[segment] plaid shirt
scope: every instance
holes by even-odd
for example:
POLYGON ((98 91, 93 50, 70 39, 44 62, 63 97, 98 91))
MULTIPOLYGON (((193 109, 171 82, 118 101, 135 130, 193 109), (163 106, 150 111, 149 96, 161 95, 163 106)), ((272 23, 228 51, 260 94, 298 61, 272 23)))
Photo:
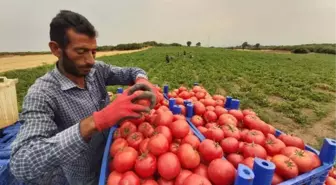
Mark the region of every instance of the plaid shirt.
POLYGON ((12 146, 10 166, 12 172, 16 178, 23 181, 27 184, 44 184, 61 185, 70 184, 69 180, 90 180, 98 178, 99 174, 101 161, 108 130, 94 135, 87 144, 80 135, 79 122, 83 119, 92 115, 94 111, 100 110, 109 103, 109 97, 106 90, 106 85, 128 85, 133 83, 137 77, 146 77, 146 73, 142 69, 136 68, 126 68, 112 66, 97 60, 94 66, 85 78, 86 84, 86 88, 80 88, 74 83, 60 73, 56 66, 54 69, 36 80, 35 84, 32 85, 25 96, 20 119, 24 122, 12 146))

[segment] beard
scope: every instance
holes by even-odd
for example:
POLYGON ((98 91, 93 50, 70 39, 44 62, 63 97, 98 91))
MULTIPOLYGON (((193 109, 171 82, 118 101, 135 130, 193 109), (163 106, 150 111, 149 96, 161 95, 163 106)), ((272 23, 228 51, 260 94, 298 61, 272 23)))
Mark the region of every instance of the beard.
POLYGON ((85 68, 91 68, 94 66, 89 64, 81 66, 77 66, 76 63, 69 58, 65 51, 62 51, 62 61, 60 63, 62 66, 65 72, 74 76, 78 77, 82 77, 87 75, 87 73, 81 72, 80 69, 85 68))

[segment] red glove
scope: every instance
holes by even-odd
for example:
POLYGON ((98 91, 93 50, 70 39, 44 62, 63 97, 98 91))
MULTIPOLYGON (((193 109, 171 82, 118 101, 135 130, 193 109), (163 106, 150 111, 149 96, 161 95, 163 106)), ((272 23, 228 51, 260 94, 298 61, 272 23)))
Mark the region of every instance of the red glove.
POLYGON ((136 119, 141 117, 143 112, 149 112, 154 107, 156 103, 156 99, 154 95, 150 90, 148 86, 141 84, 137 84, 132 86, 128 92, 128 93, 119 94, 113 102, 100 111, 94 112, 93 114, 93 118, 95 125, 96 129, 99 131, 109 128, 116 124, 120 123, 127 119, 136 119), (150 101, 150 105, 149 107, 137 104, 135 102, 142 99, 146 99, 150 101), (133 93, 138 90, 144 90, 140 93, 133 93))
POLYGON ((151 90, 155 96, 156 98, 156 102, 160 102, 158 98, 160 93, 159 92, 157 88, 151 83, 146 79, 144 78, 139 77, 141 78, 137 78, 135 83, 138 84, 144 84, 151 88, 151 90))

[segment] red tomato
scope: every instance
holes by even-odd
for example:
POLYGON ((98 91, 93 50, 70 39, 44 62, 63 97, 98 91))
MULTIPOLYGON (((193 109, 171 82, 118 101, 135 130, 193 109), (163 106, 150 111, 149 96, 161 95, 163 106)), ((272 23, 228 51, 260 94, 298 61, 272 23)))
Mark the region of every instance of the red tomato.
POLYGON ((179 105, 181 109, 181 115, 184 115, 183 118, 186 114, 186 107, 183 105, 179 105))
POLYGON ((192 90, 192 91, 196 93, 202 90, 202 87, 197 85, 193 87, 192 90))
POLYGON ((294 146, 299 148, 303 150, 305 147, 304 142, 301 138, 294 136, 283 134, 281 134, 278 138, 284 142, 286 146, 294 146))
POLYGON ((181 139, 183 138, 189 133, 190 129, 189 125, 188 124, 185 120, 177 120, 173 122, 169 125, 170 130, 171 128, 172 135, 176 138, 181 139))
POLYGON ((227 156, 226 157, 227 160, 237 169, 239 164, 242 163, 243 159, 244 161, 244 157, 241 155, 236 153, 232 153, 227 156))
POLYGON ((328 185, 336 185, 336 179, 333 178, 329 176, 326 178, 325 184, 328 185))
POLYGON ((117 138, 112 144, 110 148, 110 155, 113 156, 122 149, 128 146, 128 144, 126 140, 122 138, 117 138))
POLYGON ((210 98, 206 98, 204 101, 204 105, 207 106, 211 106, 215 107, 216 105, 216 101, 210 98))
POLYGON ((309 154, 307 153, 303 150, 299 149, 300 150, 295 150, 290 156, 286 156, 293 160, 297 166, 299 170, 299 173, 305 173, 312 170, 313 168, 313 161, 309 154))
POLYGON ((137 159, 135 163, 135 164, 134 168, 136 173, 142 178, 146 178, 152 176, 155 172, 157 168, 157 161, 155 156, 149 153, 142 153, 137 159))
POLYGON ((246 115, 243 120, 244 125, 248 128, 251 129, 259 129, 259 126, 262 121, 255 115, 246 115))
POLYGON ((206 111, 215 111, 215 107, 213 106, 206 106, 206 111))
POLYGON ((187 143, 191 145, 194 149, 198 149, 198 147, 200 144, 200 140, 194 135, 187 135, 181 142, 181 144, 187 143))
POLYGON ((175 181, 175 185, 184 185, 184 182, 186 178, 192 174, 192 172, 188 170, 181 170, 180 174, 176 177, 175 181))
POLYGON ((253 142, 262 146, 264 146, 265 142, 265 138, 266 139, 264 135, 261 131, 257 130, 253 130, 253 129, 249 131, 245 137, 245 142, 251 143, 253 142))
POLYGON ((157 114, 157 115, 153 123, 156 126, 160 126, 160 125, 164 126, 168 126, 172 123, 173 119, 173 114, 169 111, 159 111, 157 114))
POLYGON ((248 129, 244 128, 245 129, 241 130, 240 134, 240 138, 243 140, 245 140, 245 138, 247 134, 249 131, 248 129))
POLYGON ((197 128, 204 136, 205 134, 208 129, 207 128, 202 126, 198 126, 197 128))
MULTIPOLYGON (((145 116, 141 116, 140 118, 136 119, 131 119, 130 121, 136 125, 137 126, 143 122, 145 121, 145 116)), ((142 101, 146 102, 141 104, 145 106, 147 105, 149 108, 149 101, 147 100, 139 100, 142 101)), ((140 104, 139 102, 138 104, 140 104)))
POLYGON ((121 136, 120 128, 119 128, 115 130, 113 134, 113 138, 114 140, 122 137, 121 136))
POLYGON ((240 133, 239 129, 235 126, 230 124, 225 124, 227 125, 223 125, 222 128, 222 129, 224 133, 225 137, 233 137, 237 139, 238 140, 240 140, 240 133))
POLYGON ((164 135, 167 139, 170 144, 172 142, 172 138, 173 136, 171 130, 166 126, 159 126, 155 128, 155 132, 158 133, 160 133, 164 135))
POLYGON ((135 125, 131 122, 129 121, 125 121, 127 122, 123 122, 121 125, 120 129, 121 137, 126 138, 131 134, 137 131, 137 129, 135 125))
POLYGON ((227 114, 228 112, 224 107, 220 106, 217 105, 215 108, 214 112, 216 113, 217 117, 219 117, 223 114, 227 114))
POLYGON ((175 103, 178 105, 183 105, 184 101, 182 98, 175 98, 175 103))
POLYGON ((276 134, 276 130, 272 125, 268 124, 269 128, 270 134, 275 135, 276 134))
POLYGON ((116 171, 113 171, 108 177, 107 181, 107 185, 118 185, 118 184, 120 181, 122 177, 122 174, 116 171))
POLYGON ((224 139, 220 142, 220 144, 222 148, 224 153, 228 154, 230 153, 234 153, 238 152, 239 147, 239 143, 237 139, 233 137, 229 137, 224 139))
POLYGON ((175 153, 173 154, 177 154, 178 149, 180 145, 179 143, 173 142, 172 142, 170 146, 170 152, 175 153))
POLYGON ((241 163, 245 165, 251 169, 253 170, 254 162, 254 157, 247 157, 249 158, 245 158, 241 163))
POLYGON ((328 174, 329 176, 335 178, 336 180, 336 168, 334 167, 332 167, 332 170, 331 168, 328 174))
POLYGON ((142 133, 144 137, 150 137, 152 136, 154 132, 154 128, 147 122, 145 122, 141 123, 138 127, 138 131, 142 133))
POLYGON ((283 178, 276 173, 274 173, 274 176, 273 176, 271 185, 276 185, 281 183, 282 181, 283 183, 283 178))
POLYGON ((220 145, 212 140, 206 139, 202 141, 199 147, 200 156, 206 161, 209 162, 213 160, 218 158, 222 158, 223 156, 223 151, 220 145))
POLYGON ((208 179, 208 167, 205 165, 201 163, 200 164, 200 165, 193 170, 193 173, 200 175, 208 179))
POLYGON ((221 125, 225 125, 229 124, 237 126, 238 121, 237 120, 235 117, 230 114, 222 114, 218 119, 218 124, 221 125))
POLYGON ((224 101, 227 99, 225 97, 221 95, 216 94, 211 97, 215 100, 220 100, 224 101))
POLYGON ((180 93, 184 91, 187 91, 187 88, 183 86, 180 86, 178 89, 180 93))
POLYGON ((148 143, 148 148, 149 152, 156 156, 158 156, 168 151, 169 147, 169 143, 167 139, 163 134, 159 133, 151 137, 148 143))
POLYGON ((140 154, 141 153, 143 153, 148 151, 148 144, 150 139, 148 138, 144 139, 144 140, 140 142, 139 147, 140 154))
POLYGON ((211 185, 210 181, 206 178, 200 175, 194 174, 192 174, 186 178, 183 184, 186 185, 211 185))
POLYGON ((265 135, 269 134, 270 132, 270 128, 269 124, 268 124, 263 121, 261 121, 259 125, 259 129, 257 130, 259 130, 265 135))
POLYGON ((132 147, 137 150, 139 149, 139 145, 144 138, 142 134, 143 133, 137 132, 133 132, 135 133, 130 134, 127 138, 128 145, 131 147, 132 147))
POLYGON ((151 180, 146 180, 141 183, 141 185, 158 185, 158 184, 155 180, 149 179, 151 180))
POLYGON ((186 120, 185 116, 178 114, 174 115, 173 116, 173 121, 180 120, 186 120))
POLYGON ((199 100, 197 98, 193 96, 193 97, 190 98, 193 103, 197 102, 199 100))
POLYGON ((200 163, 200 157, 199 153, 195 150, 193 148, 190 144, 185 143, 185 144, 180 145, 180 146, 177 152, 177 155, 181 164, 183 168, 188 169, 193 169, 197 167, 200 163))
POLYGON ((205 134, 206 138, 219 142, 220 141, 223 139, 224 139, 224 134, 223 130, 216 126, 213 126, 209 128, 208 129, 205 134))
POLYGON ((231 109, 228 113, 234 116, 238 121, 242 121, 244 117, 244 116, 241 110, 239 110, 231 109))
POLYGON ((273 156, 272 161, 275 165, 276 167, 275 172, 279 175, 285 179, 291 179, 297 176, 298 176, 299 172, 298 168, 294 161, 291 160, 291 159, 284 155, 280 154, 273 156))
POLYGON ((140 180, 138 176, 132 171, 127 171, 129 172, 124 173, 118 185, 130 185, 128 184, 136 185, 140 185, 140 180))
POLYGON ((162 154, 158 159, 158 172, 160 175, 162 177, 167 180, 172 180, 180 173, 181 169, 181 165, 178 158, 174 153, 169 152, 162 154))
POLYGON ((285 156, 289 157, 297 150, 301 150, 299 148, 291 146, 290 146, 283 148, 280 152, 280 154, 285 155, 285 156))
POLYGON ((215 100, 216 104, 216 106, 220 106, 223 107, 225 103, 223 100, 215 100))
POLYGON ((203 104, 200 102, 195 102, 193 108, 194 106, 194 111, 195 115, 200 115, 201 116, 205 113, 206 109, 204 105, 205 104, 203 104))
POLYGON ((267 155, 267 152, 266 151, 261 145, 253 143, 246 143, 244 147, 243 148, 243 154, 244 158, 251 157, 258 157, 264 159, 266 159, 267 155))
POLYGON ((205 121, 209 123, 210 122, 216 122, 217 120, 217 116, 215 112, 213 111, 206 111, 203 116, 205 121))
POLYGON ((239 145, 238 152, 241 153, 242 153, 244 147, 246 143, 241 141, 239 141, 239 145))
POLYGON ((132 169, 135 163, 138 153, 134 148, 130 147, 126 147, 121 151, 116 154, 113 160, 113 166, 117 172, 123 173, 127 171, 132 169))
POLYGON ((222 159, 214 159, 209 165, 208 170, 208 174, 209 178, 214 185, 232 185, 234 182, 236 174, 236 170, 232 164, 226 160, 222 159))
POLYGON ((196 127, 201 126, 205 125, 204 124, 204 121, 202 117, 198 115, 194 115, 191 119, 191 121, 196 127))
POLYGON ((213 122, 209 122, 211 123, 208 123, 204 126, 209 129, 209 128, 214 127, 218 127, 217 123, 213 122))
POLYGON ((186 91, 182 91, 178 96, 183 99, 185 100, 190 98, 190 93, 186 91))
POLYGON ((158 182, 158 185, 174 185, 174 180, 165 180, 164 178, 160 178, 157 182, 158 182))
POLYGON ((245 115, 243 116, 250 115, 256 115, 256 114, 253 110, 249 109, 245 109, 241 112, 245 115))
POLYGON ((265 148, 268 154, 272 156, 277 155, 275 154, 280 154, 281 150, 287 146, 280 140, 274 137, 269 137, 270 133, 266 139, 265 144, 265 148))
POLYGON ((198 92, 194 95, 198 98, 197 99, 201 100, 199 99, 204 99, 206 95, 206 93, 204 92, 198 92))

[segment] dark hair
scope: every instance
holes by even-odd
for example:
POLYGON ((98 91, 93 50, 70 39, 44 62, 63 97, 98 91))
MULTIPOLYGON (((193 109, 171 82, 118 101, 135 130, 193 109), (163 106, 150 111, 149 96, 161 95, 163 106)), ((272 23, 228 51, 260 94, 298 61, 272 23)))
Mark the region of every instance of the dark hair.
POLYGON ((64 48, 68 45, 69 41, 69 40, 66 33, 68 29, 74 29, 75 32, 79 33, 84 34, 92 38, 92 37, 96 37, 97 33, 94 27, 85 17, 78 13, 73 12, 68 10, 61 10, 52 20, 50 24, 50 40, 56 42, 61 46, 59 47, 64 48))

